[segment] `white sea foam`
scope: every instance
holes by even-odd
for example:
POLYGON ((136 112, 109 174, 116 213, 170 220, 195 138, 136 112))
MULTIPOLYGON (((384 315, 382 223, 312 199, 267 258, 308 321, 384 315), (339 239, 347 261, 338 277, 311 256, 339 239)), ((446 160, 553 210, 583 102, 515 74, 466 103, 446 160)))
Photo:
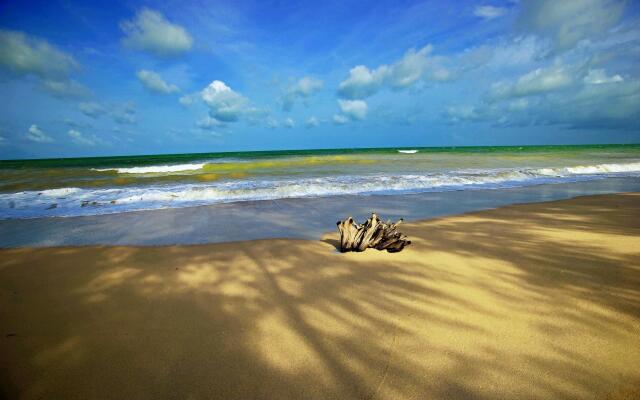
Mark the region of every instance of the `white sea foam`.
POLYGON ((117 168, 106 168, 100 169, 96 168, 91 170, 98 171, 115 171, 119 173, 134 174, 157 173, 177 172, 188 171, 193 171, 202 169, 207 163, 198 163, 196 164, 189 164, 167 165, 159 165, 143 167, 117 168))
POLYGON ((546 168, 537 170, 539 174, 548 175, 561 176, 569 174, 579 175, 588 174, 604 174, 611 173, 634 172, 640 171, 640 162, 635 163, 615 164, 603 164, 584 166, 577 166, 558 168, 546 168))
MULTIPOLYGON (((101 189, 83 188, 68 188, 0 194, 0 218, 29 218, 47 216, 66 216, 114 213, 138 210, 194 206, 226 202, 304 197, 368 194, 391 194, 470 189, 477 188, 501 188, 592 179, 613 176, 627 176, 640 177, 640 162, 617 164, 603 164, 580 166, 545 168, 477 169, 455 170, 437 173, 413 174, 344 175, 309 178, 255 179, 222 181, 197 184, 184 184, 145 186, 127 186, 101 189)), ((143 167, 145 171, 159 171, 160 167, 143 167)), ((134 167, 126 170, 141 170, 134 167)))
POLYGON ((410 154, 414 154, 418 152, 418 150, 398 150, 399 153, 410 154))
POLYGON ((38 192, 39 196, 42 196, 50 198, 54 198, 67 196, 76 193, 82 189, 76 188, 59 188, 57 189, 51 189, 38 192))

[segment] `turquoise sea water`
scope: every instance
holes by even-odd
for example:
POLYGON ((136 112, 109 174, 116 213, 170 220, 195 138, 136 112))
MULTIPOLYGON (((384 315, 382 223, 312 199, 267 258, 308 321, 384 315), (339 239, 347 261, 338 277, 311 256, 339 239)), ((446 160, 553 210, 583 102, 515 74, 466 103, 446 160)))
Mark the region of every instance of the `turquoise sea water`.
POLYGON ((107 214, 138 210, 182 207, 254 200, 345 195, 395 194, 513 187, 618 177, 640 177, 640 145, 593 145, 586 146, 445 147, 441 148, 330 149, 318 150, 214 153, 61 159, 0 161, 0 219, 107 214))

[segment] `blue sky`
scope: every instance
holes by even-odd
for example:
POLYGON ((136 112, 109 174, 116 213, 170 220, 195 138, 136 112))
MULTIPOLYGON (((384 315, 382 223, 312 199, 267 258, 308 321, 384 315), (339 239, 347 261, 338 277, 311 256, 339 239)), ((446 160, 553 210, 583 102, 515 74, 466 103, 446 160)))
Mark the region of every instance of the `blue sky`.
POLYGON ((416 146, 624 143, 640 143, 640 6, 636 1, 580 0, 375 2, 189 1, 138 2, 38 1, 11 0, 0 2, 0 92, 4 101, 0 111, 0 158, 20 158, 317 148, 416 146))

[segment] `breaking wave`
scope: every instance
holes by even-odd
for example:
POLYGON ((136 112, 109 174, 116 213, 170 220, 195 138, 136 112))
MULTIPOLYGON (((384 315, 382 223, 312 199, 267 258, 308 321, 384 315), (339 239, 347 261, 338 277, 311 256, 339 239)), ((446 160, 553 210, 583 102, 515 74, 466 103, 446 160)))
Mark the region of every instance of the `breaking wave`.
POLYGON ((134 174, 157 173, 179 172, 188 171, 194 171, 202 169, 207 163, 199 163, 197 164, 189 164, 167 165, 162 165, 141 167, 119 168, 94 168, 91 170, 102 172, 114 171, 118 173, 127 174, 134 174))
MULTIPOLYGON (((107 214, 140 210, 182 207, 241 201, 345 195, 382 194, 394 194, 473 189, 480 188, 502 188, 595 179, 614 176, 625 176, 640 177, 640 162, 619 164, 609 164, 548 168, 510 169, 468 169, 420 174, 376 174, 324 176, 320 177, 258 179, 221 181, 202 183, 174 184, 106 188, 78 188, 74 187, 36 191, 27 191, 0 194, 0 219, 107 214)), ((202 168, 203 164, 185 164, 181 165, 125 168, 117 169, 123 173, 163 172, 172 167, 174 172, 180 168, 202 168)))

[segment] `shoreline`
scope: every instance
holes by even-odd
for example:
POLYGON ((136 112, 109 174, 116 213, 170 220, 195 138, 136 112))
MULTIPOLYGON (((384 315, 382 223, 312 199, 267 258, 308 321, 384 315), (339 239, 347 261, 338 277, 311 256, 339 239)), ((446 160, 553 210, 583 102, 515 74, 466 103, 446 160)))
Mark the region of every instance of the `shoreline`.
POLYGON ((631 367, 640 361, 640 192, 582 197, 544 203, 522 204, 403 224, 401 229, 413 243, 398 254, 368 250, 362 253, 337 253, 337 232, 324 235, 320 240, 268 239, 227 243, 144 247, 104 246, 0 249, 0 315, 4 326, 0 342, 0 398, 19 398, 244 398, 463 399, 467 398, 612 399, 632 398, 640 394, 640 373, 631 367))
POLYGON ((232 242, 251 239, 287 238, 298 239, 319 239, 325 232, 335 230, 335 221, 351 215, 360 220, 375 212, 385 218, 412 221, 455 215, 514 204, 534 203, 572 198, 577 196, 640 191, 640 178, 608 178, 599 180, 559 184, 551 184, 503 189, 484 189, 397 195, 359 196, 336 196, 328 198, 301 198, 229 203, 183 208, 131 212, 116 214, 74 217, 0 220, 0 248, 79 246, 84 245, 176 245, 232 242))

